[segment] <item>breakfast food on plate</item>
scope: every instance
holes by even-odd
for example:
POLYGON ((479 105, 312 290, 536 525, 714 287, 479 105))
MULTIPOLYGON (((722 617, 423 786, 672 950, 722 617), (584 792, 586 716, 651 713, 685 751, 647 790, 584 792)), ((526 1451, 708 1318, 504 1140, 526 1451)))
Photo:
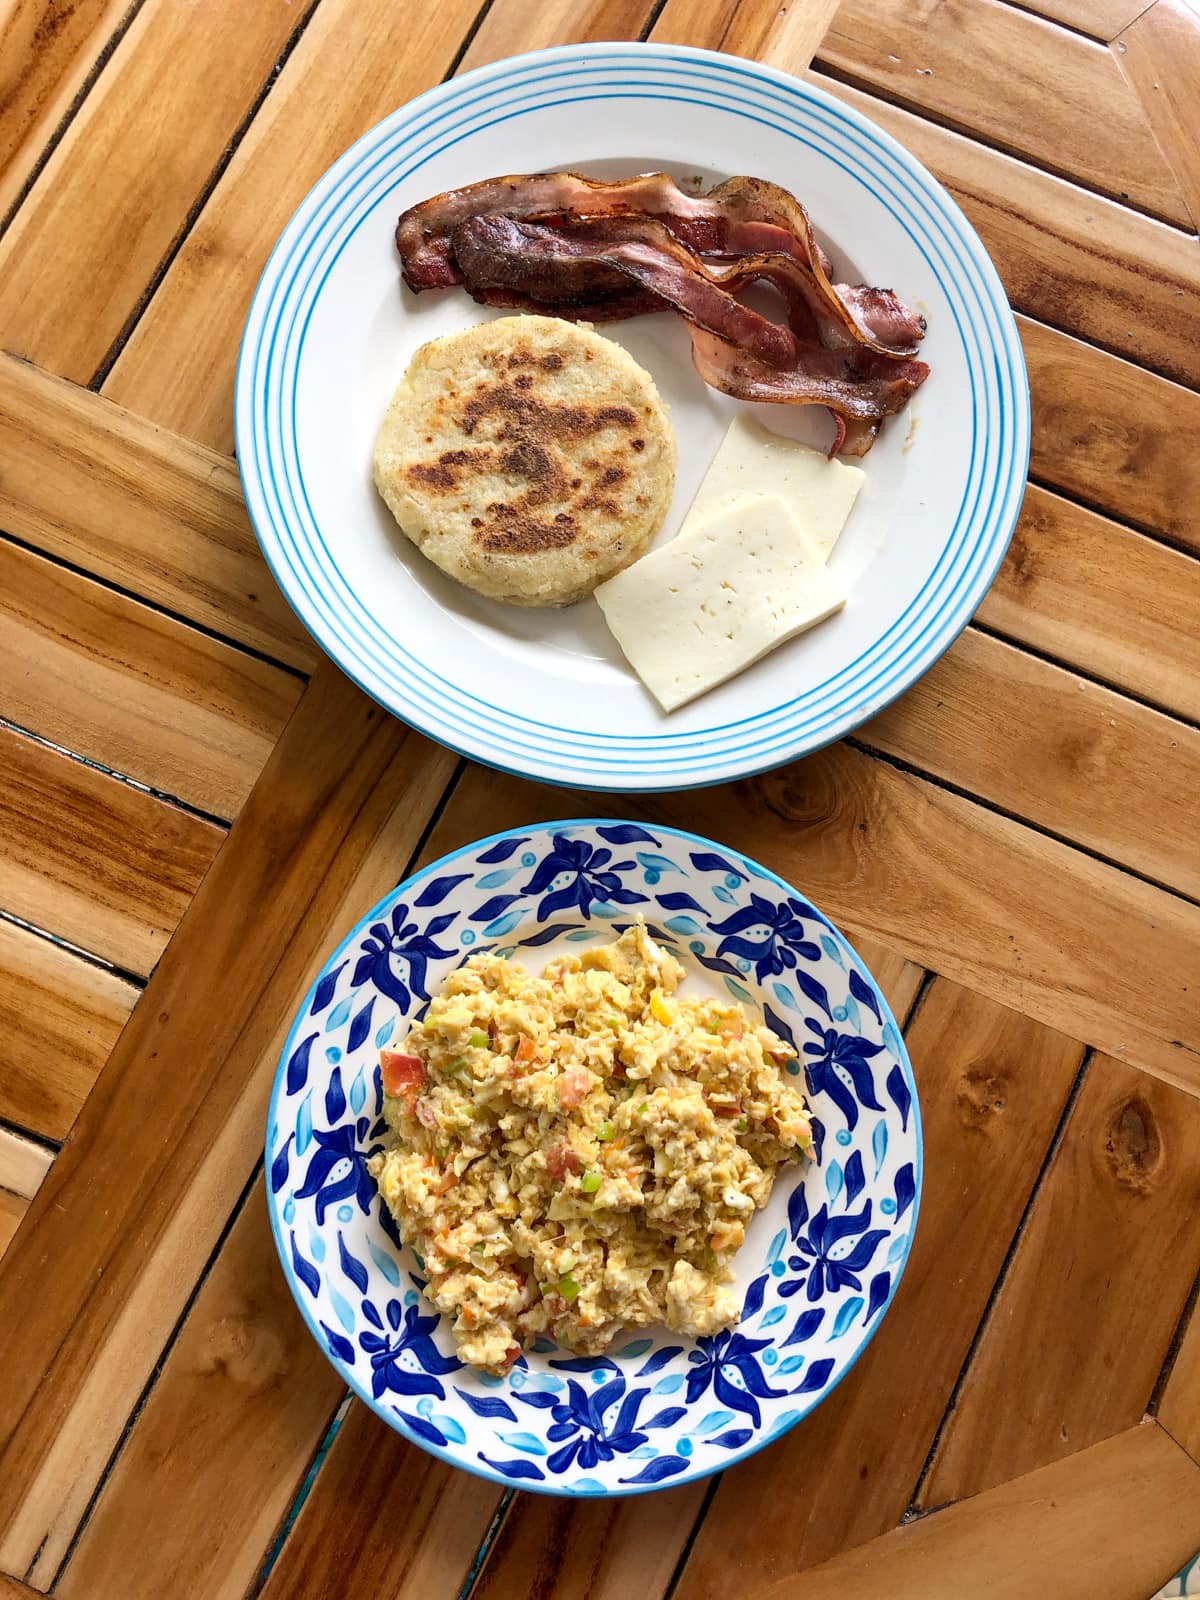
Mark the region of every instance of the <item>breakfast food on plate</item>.
POLYGON ((374 477, 380 493, 407 537, 445 573, 487 597, 529 606, 561 606, 577 600, 645 552, 666 514, 674 484, 676 451, 673 431, 653 381, 625 350, 587 327, 550 317, 524 316, 497 319, 427 343, 417 351, 389 406, 375 446, 374 477))
POLYGON ((771 435, 748 419, 735 418, 675 538, 596 589, 596 599, 628 661, 668 713, 740 672, 779 645, 842 609, 847 595, 825 566, 864 482, 864 473, 796 442, 771 435))
POLYGON ((609 945, 551 962, 540 979, 496 954, 477 954, 454 973, 401 1045, 381 1052, 381 1067, 391 1144, 368 1165, 402 1234, 423 1259, 429 1299, 452 1323, 458 1355, 470 1364, 501 1373, 539 1333, 583 1355, 600 1354, 623 1329, 662 1322, 682 1334, 707 1335, 738 1321, 729 1265, 755 1209, 766 1205, 778 1167, 800 1160, 812 1144, 808 1107, 792 1076, 798 1069, 794 1051, 735 1002, 675 996, 684 968, 638 922, 609 945))
POLYGON ((830 454, 865 455, 884 417, 903 409, 930 369, 914 357, 926 324, 889 289, 833 283, 832 268, 801 202, 780 186, 748 176, 733 177, 699 197, 686 195, 665 172, 607 183, 564 171, 493 178, 430 198, 401 214, 395 235, 405 281, 414 292, 460 283, 480 302, 593 321, 620 319, 652 311, 675 310, 689 323, 695 367, 708 384, 739 399, 787 404, 819 404, 829 407, 838 429, 830 454), (739 301, 738 293, 759 280, 773 285, 786 305, 787 323, 774 322, 739 301))

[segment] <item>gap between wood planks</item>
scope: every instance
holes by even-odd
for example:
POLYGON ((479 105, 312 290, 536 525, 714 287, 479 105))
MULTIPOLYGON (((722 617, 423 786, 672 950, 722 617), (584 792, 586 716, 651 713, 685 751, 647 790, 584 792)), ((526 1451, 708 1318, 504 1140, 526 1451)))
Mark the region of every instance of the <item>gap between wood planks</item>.
POLYGON ((941 1440, 961 1394, 967 1375, 983 1337, 997 1299, 1011 1269, 1034 1207, 1062 1144, 1071 1115, 1078 1101, 1095 1052, 1090 1048, 1086 1048, 1014 1234, 989 1294, 918 1476, 910 1494, 905 1519, 932 1514, 943 1507, 938 1506, 920 1507, 918 1501, 921 1489, 930 1472, 941 1440))
POLYGON ((130 5, 102 46, 65 112, 49 135, 45 143, 0 221, 0 236, 1 240, 30 191, 63 138, 106 65, 133 23, 146 0, 133 0, 130 5))
MULTIPOLYGON (((851 32, 837 33, 838 16, 818 47, 812 64, 839 82, 919 116, 928 122, 963 133, 981 146, 1015 158, 1034 169, 1049 174, 1189 235, 1195 233, 1176 184, 1174 197, 1178 204, 1170 210, 1088 178, 1070 167, 1057 165, 1046 149, 1038 150, 1017 145, 1010 128, 985 131, 979 124, 987 119, 988 108, 971 123, 948 104, 944 110, 921 96, 919 86, 925 79, 916 77, 911 84, 892 83, 847 59, 854 54, 854 27, 865 20, 876 21, 873 10, 881 0, 845 0, 845 20, 851 32), (839 38, 848 42, 850 49, 842 48, 839 60, 839 38)), ((960 27, 976 19, 986 28, 1006 10, 1012 19, 1026 18, 1031 27, 1009 26, 1010 46, 1015 52, 1056 32, 1072 43, 1073 57, 1088 56, 1088 73, 1103 62, 1109 65, 1117 87, 1126 89, 1127 80, 1111 51, 1104 45, 1033 11, 974 0, 958 6, 960 27)), ((1141 154, 1160 150, 1141 103, 1129 86, 1130 106, 1140 112, 1150 144, 1141 154)), ((928 24, 936 9, 923 12, 920 20, 928 24)), ((1165 169, 1175 183, 1171 166, 1159 153, 1165 169)), ((947 41, 935 37, 934 52, 947 41)), ((934 71, 926 69, 926 78, 933 79, 934 71)), ((1133 185, 1146 191, 1144 183, 1133 185)), ((901 40, 893 48, 903 48, 901 40)))
MULTIPOLYGON (((1194 896, 1105 854, 1047 826, 1033 821, 1013 810, 972 792, 952 780, 937 775, 914 761, 888 753, 851 732, 840 741, 865 756, 952 794, 989 813, 1006 819, 1031 832, 1051 840, 1188 904, 1200 907, 1200 897, 1194 896)), ((1190 1092, 1200 1095, 1200 1087, 1190 1092)))
POLYGON ((186 214, 177 233, 160 260, 129 316, 88 381, 87 389, 98 391, 108 374, 171 264, 264 103, 287 61, 305 32, 321 0, 309 0, 275 62, 233 133, 227 145, 186 214))

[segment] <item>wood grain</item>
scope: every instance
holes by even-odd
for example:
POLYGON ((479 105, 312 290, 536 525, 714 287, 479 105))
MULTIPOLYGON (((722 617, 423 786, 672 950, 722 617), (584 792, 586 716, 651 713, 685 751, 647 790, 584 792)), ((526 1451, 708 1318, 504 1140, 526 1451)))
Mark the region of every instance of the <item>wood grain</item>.
POLYGON ((856 733, 856 739, 1191 897, 1200 899, 1200 852, 1196 847, 1196 796, 1200 791, 1200 731, 969 628, 912 690, 856 733))
POLYGON ((977 613, 978 622, 1195 722, 1200 722, 1200 562, 1054 494, 1030 485, 1008 555, 977 613))
POLYGON ((817 63, 878 92, 1049 170, 1061 172, 1087 186, 1182 225, 1190 223, 1187 207, 1157 145, 1141 105, 1108 49, 997 0, 950 0, 946 3, 911 5, 908 0, 844 0, 817 52, 817 63))
POLYGON ((750 0, 668 0, 651 34, 654 43, 681 43, 713 49, 772 64, 800 75, 806 70, 839 9, 841 0, 804 0, 788 5, 767 5, 750 0))
POLYGON ((0 17, 0 218, 10 210, 49 140, 78 93, 102 48, 129 8, 130 0, 87 0, 64 6, 53 0, 8 0, 0 17))
POLYGON ((4 1254, 50 1166, 53 1152, 0 1126, 0 1257, 4 1254))
POLYGON ((323 0, 227 169, 194 224, 103 388, 106 394, 155 421, 221 451, 232 450, 232 392, 239 337, 252 292, 274 241, 302 196, 334 158, 381 117, 443 77, 479 8, 477 0, 446 0, 429 11, 415 30, 411 11, 391 0, 323 0))
POLYGON ((15 1233, 28 1208, 28 1201, 4 1189, 0 1189, 0 1256, 2 1256, 15 1233))
POLYGON ((1113 53, 1139 99, 1162 152, 1183 197, 1193 228, 1200 226, 1200 133, 1195 112, 1197 87, 1200 82, 1200 18, 1184 0, 1156 0, 1137 15, 1114 42, 1113 53))
POLYGON ((244 508, 236 468, 229 459, 165 431, 106 400, 9 357, 0 355, 0 525, 7 533, 168 610, 281 661, 307 670, 317 661, 317 651, 277 589, 261 557, 244 508))
POLYGON ((0 725, 0 767, 6 778, 0 789, 0 909, 91 952, 130 973, 146 976, 163 950, 225 836, 220 828, 0 725))
POLYGON ((13 1577, 0 1573, 0 1600, 37 1600, 41 1592, 30 1588, 13 1577))
POLYGON ((316 674, 105 1067, 23 1229, 0 1264, 0 1325, 6 1329, 6 1369, 0 1398, 0 1564, 49 1582, 134 1404, 259 1154, 268 1088, 294 1006, 328 946, 331 930, 346 925, 400 876, 430 809, 453 769, 453 759, 386 716, 329 667, 316 674), (87 1195, 86 1210, 71 1204, 75 1195, 87 1195))
POLYGON ((1013 158, 826 75, 814 71, 808 75, 816 85, 878 122, 945 183, 979 232, 1015 308, 1194 387, 1200 385, 1200 253, 1196 240, 1178 229, 1013 158))
POLYGON ((1186 1329, 1158 1407, 1158 1419, 1176 1441, 1195 1460, 1200 1461, 1200 1318, 1193 1303, 1186 1329))
POLYGON ((555 45, 636 38, 653 12, 653 0, 544 0, 534 8, 524 0, 496 0, 487 10, 458 67, 459 73, 498 60, 509 55, 555 45))
POLYGON ((44 738, 205 811, 228 819, 237 814, 302 691, 301 680, 0 538, 0 704, 7 719, 44 738))
POLYGON ((1178 449, 1178 439, 1200 428, 1200 394, 1020 316, 1018 325, 1029 373, 1032 404, 1033 436, 1030 471, 1036 479, 1160 536, 1200 555, 1200 461, 1194 452, 1178 449))
POLYGON ((920 1600, 966 1590, 996 1600, 1031 1600, 1031 1596, 1076 1595, 1092 1600, 1131 1600, 1156 1593, 1200 1547, 1200 1469, 1152 1422, 1131 1429, 1088 1450, 854 1549, 797 1580, 786 1578, 768 1587, 747 1589, 747 1600, 920 1600))
POLYGON ((353 1403, 262 1593, 264 1600, 305 1600, 342 1594, 346 1572, 353 1572, 356 1593, 386 1595, 389 1600, 456 1600, 502 1494, 499 1488, 446 1465, 404 1441, 357 1401, 353 1403))
POLYGON ((1082 1051, 1076 1043, 940 978, 933 981, 906 1035, 918 1087, 925 1138, 924 1191, 913 1250, 885 1327, 834 1394, 785 1438, 723 1478, 676 1591, 680 1600, 734 1591, 748 1584, 764 1589, 774 1578, 801 1571, 895 1526, 906 1508, 1079 1067, 1082 1051), (752 1522, 756 1531, 752 1547, 739 1532, 752 1522), (919 1350, 919 1382, 913 1379, 919 1350))
POLYGON ((917 996, 926 973, 918 964, 908 960, 880 942, 860 936, 856 941, 855 948, 883 993, 898 1023, 902 1026, 917 996))
POLYGON ((56 1141, 64 1138, 140 993, 124 979, 23 928, 0 917, 0 1117, 56 1141))
POLYGON ((1085 1447, 1135 1423, 1144 1413, 1200 1262, 1200 1101, 1101 1055, 1093 1060, 976 1351, 920 1497, 925 1506, 961 1499, 1085 1447))
POLYGON ((1146 6, 1148 0, 1011 0, 1024 8, 1105 42, 1115 38, 1146 6))
POLYGON ((205 188, 209 175, 249 109, 303 11, 288 0, 260 0, 248 7, 236 0, 209 0, 201 7, 179 5, 175 0, 146 0, 0 243, 0 344, 64 376, 86 383, 102 364, 205 188))
MULTIPOLYGON (((1200 909, 871 756, 840 745, 757 779, 715 790, 625 799, 622 812, 716 836, 762 861, 812 897, 854 940, 866 934, 926 966, 1062 1031, 1196 1092, 1200 1087, 1200 1021, 1194 999, 1194 969, 1200 954, 1200 909)), ((530 818, 597 815, 612 799, 528 785, 470 768, 432 836, 439 853, 491 831, 509 811, 530 818)))
POLYGON ((197 1597, 242 1596, 251 1582, 343 1392, 343 1385, 296 1309, 274 1251, 261 1179, 252 1190, 188 1317, 117 1461, 54 1593, 75 1600, 120 1594, 124 1600, 158 1600, 170 1593, 197 1597))
POLYGON ((472 1600, 621 1600, 636 1595, 639 1600, 651 1600, 666 1593, 684 1543, 701 1510, 709 1485, 700 1483, 629 1499, 601 1502, 575 1502, 528 1494, 516 1495, 472 1593, 472 1600))
POLYGON ((30 1139, 24 1138, 8 1129, 0 1127, 0 1187, 26 1201, 32 1200, 49 1170, 53 1157, 53 1152, 30 1139))

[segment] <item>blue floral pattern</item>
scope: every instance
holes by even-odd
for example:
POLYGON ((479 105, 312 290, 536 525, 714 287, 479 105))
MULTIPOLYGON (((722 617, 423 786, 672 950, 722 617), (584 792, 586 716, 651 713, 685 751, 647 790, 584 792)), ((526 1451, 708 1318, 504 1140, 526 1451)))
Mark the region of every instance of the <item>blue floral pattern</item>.
POLYGON ((500 1482, 546 1492, 584 1496, 635 1493, 717 1471, 796 1422, 838 1381, 882 1319, 906 1260, 919 1204, 921 1153, 916 1094, 904 1048, 877 987, 829 922, 799 894, 756 864, 689 834, 629 822, 560 823, 485 840, 413 877, 372 912, 329 960, 300 1009, 277 1073, 267 1131, 268 1202, 283 1268, 309 1326, 352 1387, 399 1431, 446 1458, 500 1482), (501 1380, 460 1366, 448 1329, 422 1298, 421 1262, 400 1241, 365 1167, 383 1134, 377 1052, 403 1031, 452 970, 476 950, 529 951, 538 958, 610 938, 637 915, 704 980, 756 1008, 794 1045, 821 1131, 817 1162, 783 1174, 737 1261, 744 1305, 739 1327, 693 1341, 656 1329, 595 1360, 578 1359, 542 1340, 501 1380))

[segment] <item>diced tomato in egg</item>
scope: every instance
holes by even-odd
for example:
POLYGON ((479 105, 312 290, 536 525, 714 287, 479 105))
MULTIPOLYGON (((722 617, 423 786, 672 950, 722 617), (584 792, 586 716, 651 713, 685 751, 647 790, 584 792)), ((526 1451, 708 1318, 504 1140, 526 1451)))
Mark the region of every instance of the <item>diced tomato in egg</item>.
POLYGON ((581 1163, 579 1157, 563 1139, 549 1149, 546 1156, 547 1170, 553 1178, 561 1180, 568 1171, 577 1174, 581 1171, 581 1163))
POLYGON ((577 1109, 594 1082, 593 1076, 586 1068, 570 1067, 563 1073, 559 1086, 558 1095, 561 1108, 568 1109, 577 1109))
POLYGON ((385 1049, 381 1053, 380 1059, 382 1080, 385 1093, 393 1097, 403 1097, 410 1100, 425 1086, 427 1079, 424 1063, 419 1057, 385 1049))

